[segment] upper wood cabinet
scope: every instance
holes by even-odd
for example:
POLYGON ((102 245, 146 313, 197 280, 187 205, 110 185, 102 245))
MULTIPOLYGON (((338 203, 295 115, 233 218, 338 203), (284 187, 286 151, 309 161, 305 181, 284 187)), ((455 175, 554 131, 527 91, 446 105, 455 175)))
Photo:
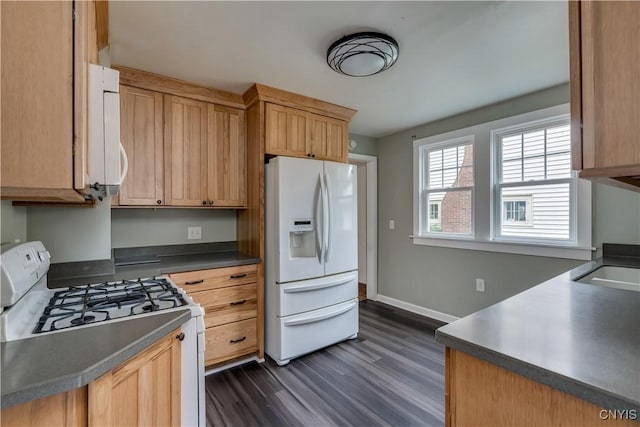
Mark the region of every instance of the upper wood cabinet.
POLYGON ((307 145, 307 117, 306 112, 293 108, 267 103, 266 106, 266 143, 265 152, 269 154, 291 156, 307 156, 309 153, 307 145))
POLYGON ((347 162, 348 152, 348 125, 345 121, 319 115, 318 114, 308 113, 307 117, 309 130, 308 139, 309 152, 313 155, 314 158, 339 162, 347 162))
POLYGON ((113 66, 120 72, 121 86, 121 133, 129 158, 129 172, 114 206, 164 206, 222 208, 243 208, 247 205, 246 127, 245 110, 234 105, 244 105, 240 96, 125 67, 113 66))
POLYGON ((87 71, 89 62, 97 62, 97 56, 94 2, 1 2, 1 115, 1 186, 2 198, 32 201, 83 201, 87 186, 85 179, 87 151, 87 71))
POLYGON ((129 170, 127 176, 120 188, 118 203, 122 205, 164 205, 164 156, 163 133, 163 95, 152 91, 121 85, 120 90, 121 118, 121 140, 129 159, 129 170))
POLYGON ((297 157, 309 157, 322 160, 330 160, 340 162, 347 162, 347 144, 348 122, 317 114, 311 113, 295 108, 287 107, 266 102, 266 120, 265 153, 273 155, 283 155, 297 157))
POLYGON ((212 200, 215 206, 228 206, 233 207, 246 206, 246 137, 245 112, 238 109, 208 104, 208 155, 207 159, 208 165, 208 200, 212 200))
POLYGON ((174 206, 205 206, 209 204, 207 198, 207 103, 170 95, 165 95, 164 100, 165 122, 165 167, 166 171, 165 182, 165 188, 166 204, 174 206))
POLYGON ((640 50, 637 43, 640 38, 640 2, 589 2, 569 1, 571 87, 571 103, 573 150, 573 168, 582 171, 579 176, 592 179, 613 178, 619 183, 632 187, 640 187, 640 128, 638 119, 640 115, 640 80, 637 75, 640 68, 640 50))

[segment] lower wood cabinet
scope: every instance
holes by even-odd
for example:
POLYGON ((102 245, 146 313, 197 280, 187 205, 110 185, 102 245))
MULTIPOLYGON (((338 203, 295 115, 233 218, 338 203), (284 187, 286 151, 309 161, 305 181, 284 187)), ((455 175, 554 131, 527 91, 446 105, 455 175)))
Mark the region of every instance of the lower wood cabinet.
POLYGON ((82 426, 181 426, 181 341, 175 338, 181 332, 179 328, 111 371, 98 378, 87 386, 6 408, 1 411, 2 426, 46 426, 50 427, 59 426, 71 427, 82 426))
POLYGON ((630 419, 602 419, 602 408, 596 405, 522 376, 454 349, 446 348, 445 396, 445 423, 446 427, 463 426, 485 426, 496 427, 531 426, 550 427, 573 426, 577 427, 592 426, 638 426, 637 422, 630 419))
POLYGON ((61 393, 2 409, 0 419, 3 427, 48 426, 83 427, 87 426, 87 386, 61 393))
POLYGON ((258 340, 259 330, 262 326, 262 321, 258 319, 258 306, 257 269, 256 265, 239 266, 170 274, 171 280, 179 286, 186 290, 191 297, 204 308, 205 336, 205 366, 215 365, 239 357, 254 354, 258 351, 259 344, 258 340))
POLYGON ((88 386, 88 426, 139 426, 143 425, 164 426, 179 426, 181 422, 181 341, 175 338, 180 332, 180 328, 176 330, 122 365, 97 379, 88 386))

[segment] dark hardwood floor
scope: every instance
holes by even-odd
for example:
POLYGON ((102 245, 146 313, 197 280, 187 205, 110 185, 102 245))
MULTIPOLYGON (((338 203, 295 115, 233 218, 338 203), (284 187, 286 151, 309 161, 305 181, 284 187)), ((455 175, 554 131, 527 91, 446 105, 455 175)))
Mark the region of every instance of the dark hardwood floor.
POLYGON ((206 410, 207 426, 444 426, 444 347, 434 340, 434 330, 441 325, 417 315, 376 302, 365 301, 360 303, 360 327, 359 337, 293 360, 287 366, 279 367, 269 357, 263 364, 251 363, 208 376, 206 380, 206 410))

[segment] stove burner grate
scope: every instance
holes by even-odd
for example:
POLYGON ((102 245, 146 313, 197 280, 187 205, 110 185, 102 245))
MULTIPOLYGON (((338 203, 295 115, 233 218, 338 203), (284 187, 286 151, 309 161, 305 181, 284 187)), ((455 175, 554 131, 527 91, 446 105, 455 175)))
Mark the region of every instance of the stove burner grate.
POLYGON ((47 332, 106 321, 123 317, 132 316, 188 305, 179 290, 164 278, 154 278, 109 282, 71 287, 55 292, 36 325, 33 334, 47 332))

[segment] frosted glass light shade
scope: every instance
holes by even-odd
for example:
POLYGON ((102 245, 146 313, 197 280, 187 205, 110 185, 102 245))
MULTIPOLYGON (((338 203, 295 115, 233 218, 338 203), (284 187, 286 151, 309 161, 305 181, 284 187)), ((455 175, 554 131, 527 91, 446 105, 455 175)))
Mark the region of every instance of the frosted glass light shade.
POLYGON ((372 32, 362 32, 349 35, 342 38, 333 43, 329 48, 327 52, 327 63, 335 71, 346 75, 359 77, 373 75, 381 72, 389 68, 397 61, 399 50, 397 42, 391 37, 382 33, 372 32))

